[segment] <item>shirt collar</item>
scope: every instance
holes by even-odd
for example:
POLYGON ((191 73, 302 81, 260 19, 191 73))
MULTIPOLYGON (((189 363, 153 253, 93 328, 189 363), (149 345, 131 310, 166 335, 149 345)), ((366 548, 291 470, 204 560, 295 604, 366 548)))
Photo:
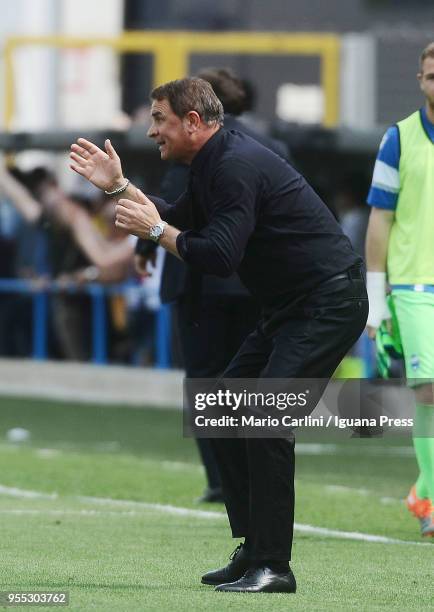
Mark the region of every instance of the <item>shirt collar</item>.
POLYGON ((434 124, 432 124, 428 118, 425 106, 423 106, 420 110, 422 125, 424 127, 425 131, 433 143, 434 141, 434 124))
POLYGON ((218 146, 222 139, 224 134, 224 131, 221 127, 217 132, 210 137, 198 152, 193 159, 191 163, 190 169, 193 174, 198 174, 202 169, 206 162, 212 155, 215 150, 218 146))

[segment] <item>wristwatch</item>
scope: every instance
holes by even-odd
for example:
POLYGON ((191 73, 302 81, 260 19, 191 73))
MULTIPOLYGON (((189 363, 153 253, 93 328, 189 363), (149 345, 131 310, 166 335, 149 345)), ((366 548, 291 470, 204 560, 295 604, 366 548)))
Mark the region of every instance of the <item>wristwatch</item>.
POLYGON ((162 236, 167 225, 167 223, 163 221, 161 221, 156 224, 150 228, 149 233, 149 239, 156 243, 159 243, 161 236, 162 236))

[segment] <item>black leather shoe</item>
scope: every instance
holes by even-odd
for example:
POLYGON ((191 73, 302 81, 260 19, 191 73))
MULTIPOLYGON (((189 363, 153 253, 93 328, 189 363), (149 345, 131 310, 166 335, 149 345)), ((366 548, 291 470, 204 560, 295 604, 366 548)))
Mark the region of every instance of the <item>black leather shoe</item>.
POLYGON ((222 490, 219 486, 214 488, 207 488, 201 497, 197 499, 197 503, 223 503, 223 499, 222 490))
POLYGON ((264 566, 251 568, 247 570, 243 577, 236 581, 231 583, 221 584, 215 588, 216 591, 230 592, 271 593, 296 593, 296 580, 291 570, 286 573, 277 573, 268 567, 264 566))
POLYGON ((240 579, 246 572, 250 566, 250 561, 245 546, 240 543, 230 556, 230 563, 223 568, 208 572, 202 576, 201 582, 204 584, 213 585, 219 585, 236 581, 240 579))

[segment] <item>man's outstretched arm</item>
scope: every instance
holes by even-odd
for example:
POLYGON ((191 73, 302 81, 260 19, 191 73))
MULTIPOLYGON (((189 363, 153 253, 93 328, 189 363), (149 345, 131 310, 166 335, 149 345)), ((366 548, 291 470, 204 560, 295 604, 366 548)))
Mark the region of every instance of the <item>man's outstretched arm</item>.
POLYGON ((4 194, 12 203, 18 212, 30 223, 36 223, 40 218, 42 214, 42 206, 20 182, 7 170, 3 156, 0 156, 0 193, 4 194))
MULTIPOLYGON (((213 179, 213 190, 208 203, 208 222, 206 226, 198 230, 168 225, 160 239, 160 243, 165 249, 202 273, 211 274, 222 277, 228 277, 236 270, 243 256, 247 242, 254 228, 256 213, 257 174, 249 165, 231 160, 228 165, 215 172, 213 179)), ((120 199, 116 208, 116 225, 141 238, 149 239, 149 230, 161 221, 158 211, 151 200, 138 190, 136 198, 141 198, 142 205, 127 199, 120 199)))
MULTIPOLYGON (((97 187, 109 193, 120 191, 112 196, 117 199, 124 198, 138 202, 137 194, 138 190, 124 175, 120 158, 109 140, 104 141, 105 152, 93 143, 83 138, 78 138, 77 143, 71 144, 70 161, 70 168, 97 187)), ((181 226, 184 207, 181 204, 181 198, 174 204, 169 204, 162 199, 153 196, 152 199, 162 219, 173 223, 175 219, 181 226)))
POLYGON ((382 321, 391 317, 386 300, 386 277, 387 253, 390 233, 394 219, 394 211, 377 208, 373 207, 371 211, 370 216, 366 240, 367 280, 370 310, 367 324, 368 334, 373 339, 377 329, 382 321))

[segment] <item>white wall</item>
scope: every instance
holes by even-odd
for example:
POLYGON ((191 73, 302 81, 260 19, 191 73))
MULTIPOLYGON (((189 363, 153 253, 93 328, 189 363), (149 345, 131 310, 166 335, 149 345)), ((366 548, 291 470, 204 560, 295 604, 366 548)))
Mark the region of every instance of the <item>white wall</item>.
MULTIPOLYGON (((15 98, 15 111, 12 127, 19 130, 35 130, 48 128, 88 126, 96 128, 111 124, 119 111, 120 101, 119 73, 117 57, 99 48, 82 51, 76 50, 56 51, 40 48, 24 47, 14 54, 15 98)), ((13 0, 13 10, 4 11, 0 23, 0 45, 11 35, 24 35, 67 34, 82 36, 117 36, 122 30, 123 0, 13 0)), ((4 127, 3 114, 3 95, 0 107, 1 114, 0 127, 4 127)), ((3 79, 0 91, 4 92, 3 79)), ((3 66, 0 77, 4 78, 3 66)))
MULTIPOLYGON (((59 116, 60 122, 63 126, 100 128, 112 125, 119 114, 120 104, 119 57, 103 46, 85 49, 72 49, 62 53, 59 86, 59 116)), ((62 33, 70 35, 115 37, 120 34, 122 27, 123 0, 62 0, 63 8, 60 25, 62 33)))
MULTIPOLYGON (((46 49, 26 47, 14 55, 15 112, 12 127, 18 129, 36 129, 47 126, 50 122, 53 114, 55 101, 50 90, 52 86, 54 70, 54 54, 46 49)), ((0 37, 2 46, 7 37, 12 35, 39 34, 52 32, 56 15, 54 8, 57 0, 15 0, 13 6, 15 10, 3 11, 0 28, 0 37)), ((4 96, 5 89, 3 85, 0 89, 2 93, 1 122, 3 126, 4 96)), ((3 69, 0 77, 4 78, 3 69)))
POLYGON ((369 34, 347 34, 342 37, 341 56, 340 101, 340 122, 342 126, 358 129, 370 129, 376 124, 376 104, 377 100, 376 81, 376 45, 374 37, 369 34))

